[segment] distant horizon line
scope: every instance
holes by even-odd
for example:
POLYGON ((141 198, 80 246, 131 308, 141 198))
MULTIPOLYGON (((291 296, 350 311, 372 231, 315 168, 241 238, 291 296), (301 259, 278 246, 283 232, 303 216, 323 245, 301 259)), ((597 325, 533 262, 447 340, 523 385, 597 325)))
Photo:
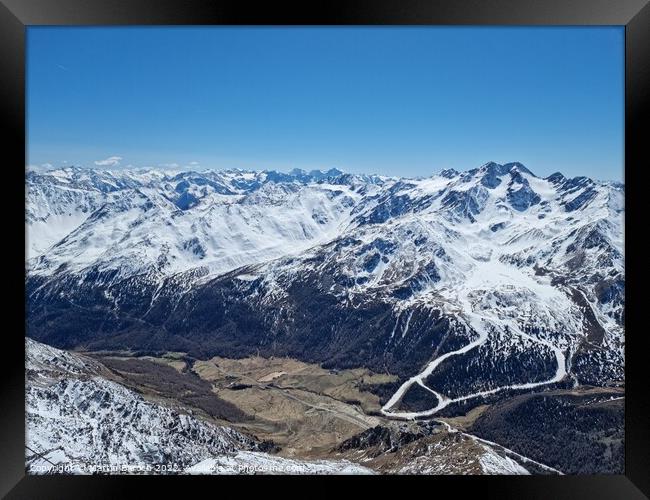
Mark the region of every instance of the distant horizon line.
MULTIPOLYGON (((298 167, 283 169, 267 168, 261 169, 234 167, 204 167, 198 164, 194 165, 175 165, 141 166, 127 165, 121 166, 117 165, 113 166, 90 166, 71 164, 56 166, 50 164, 36 165, 25 165, 26 172, 30 170, 45 173, 68 169, 76 169, 103 172, 122 172, 145 171, 167 172, 176 175, 185 172, 234 172, 251 173, 279 173, 291 176, 300 175, 330 174, 328 176, 347 175, 372 176, 382 178, 424 179, 447 172, 465 173, 493 164, 500 166, 513 165, 521 165, 533 176, 544 179, 557 174, 565 175, 559 170, 555 171, 547 176, 540 177, 522 163, 517 161, 512 161, 501 163, 493 161, 488 161, 478 166, 461 170, 454 168, 439 168, 428 175, 412 176, 395 174, 391 175, 368 172, 350 172, 338 167, 307 169, 298 167)), ((624 175, 623 180, 609 179, 597 179, 584 174, 574 177, 584 177, 603 182, 612 182, 624 184, 624 175)))

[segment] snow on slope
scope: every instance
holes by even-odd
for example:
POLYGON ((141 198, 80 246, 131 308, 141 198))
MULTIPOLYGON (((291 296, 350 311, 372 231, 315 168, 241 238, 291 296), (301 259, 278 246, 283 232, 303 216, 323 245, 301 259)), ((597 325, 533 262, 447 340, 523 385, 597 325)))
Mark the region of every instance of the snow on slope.
MULTIPOLYGON (((582 177, 568 179, 558 173, 542 180, 519 163, 501 165, 491 162, 467 172, 446 171, 427 179, 393 179, 330 173, 220 172, 167 174, 151 172, 91 173, 65 169, 27 178, 30 191, 39 194, 28 199, 28 234, 39 242, 39 222, 76 206, 66 195, 71 188, 104 201, 81 224, 28 263, 31 276, 53 281, 95 279, 98 272, 112 270, 108 283, 102 274, 98 284, 112 294, 111 285, 128 276, 147 275, 144 293, 154 307, 165 278, 189 270, 201 270, 190 280, 183 278, 165 293, 181 296, 201 282, 240 268, 232 275, 246 295, 240 299, 271 310, 289 298, 292 289, 307 282, 342 307, 355 308, 368 303, 389 303, 392 310, 390 334, 383 344, 384 354, 398 351, 423 332, 422 311, 445 315, 462 344, 444 353, 431 345, 431 360, 393 396, 383 411, 394 416, 432 415, 454 400, 469 399, 511 388, 535 388, 570 377, 592 383, 623 378, 624 261, 623 256, 624 187, 620 184, 598 182, 582 177), (438 405, 415 413, 398 410, 401 398, 414 383, 436 395, 438 405), (457 377, 440 378, 442 373, 458 373, 459 366, 473 367, 474 373, 463 373, 464 387, 458 387, 457 377), (541 368, 533 379, 529 363, 541 368)), ((41 301, 38 287, 31 298, 41 301)), ((71 291, 55 287, 57 295, 71 291)))
POLYGON ((434 358, 422 373, 405 382, 384 407, 384 414, 408 418, 433 415, 451 403, 495 393, 507 389, 529 389, 561 381, 566 377, 572 354, 598 330, 603 332, 597 365, 598 377, 622 378, 623 361, 622 292, 619 284, 625 279, 622 255, 623 207, 621 186, 606 183, 598 185, 588 180, 564 180, 558 189, 557 178, 539 179, 518 164, 504 166, 488 164, 475 171, 438 178, 398 182, 356 209, 354 223, 335 244, 312 248, 298 259, 282 259, 260 267, 259 273, 267 290, 268 303, 280 300, 295 280, 301 280, 306 272, 339 277, 328 291, 351 304, 380 300, 394 301, 395 321, 388 343, 401 342, 408 333, 413 311, 422 307, 446 311, 456 323, 462 324, 475 336, 460 349, 434 358), (480 347, 494 356, 505 349, 550 355, 554 364, 552 375, 532 381, 527 375, 509 383, 484 382, 481 390, 468 391, 453 397, 445 395, 445 387, 432 386, 425 381, 445 359, 480 347), (423 412, 398 412, 393 408, 415 382, 436 395, 439 404, 423 412), (575 299, 576 295, 591 297, 584 303, 575 299))
POLYGON ((506 456, 501 456, 488 446, 479 446, 475 456, 454 456, 453 446, 438 443, 436 446, 432 446, 429 453, 416 457, 409 463, 395 470, 396 474, 463 475, 530 475, 528 471, 514 460, 506 456), (450 458, 455 460, 451 463, 450 458))
POLYGON ((150 473, 183 472, 190 474, 205 474, 273 473, 279 468, 286 468, 285 473, 320 474, 353 473, 369 473, 368 469, 346 462, 311 462, 285 459, 257 451, 258 445, 253 439, 229 428, 217 426, 159 404, 146 401, 138 394, 101 376, 102 366, 95 361, 27 339, 26 346, 26 417, 27 421, 26 444, 26 465, 29 472, 35 474, 54 472, 87 474, 99 471, 113 473, 150 473))
POLYGON ((490 448, 484 445, 485 453, 480 456, 479 460, 485 474, 492 475, 528 475, 529 473, 525 468, 509 457, 500 455, 496 453, 490 448))
POLYGON ((462 475, 526 475, 530 473, 520 462, 525 463, 527 459, 508 450, 494 443, 490 444, 443 424, 433 427, 418 427, 398 426, 385 427, 379 426, 371 428, 339 445, 338 450, 341 455, 374 468, 384 473, 395 474, 462 475))
POLYGON ((350 211, 361 195, 351 186, 299 181, 294 177, 281 177, 283 182, 269 182, 270 172, 254 173, 234 171, 200 174, 188 172, 170 176, 153 172, 118 172, 91 171, 92 175, 78 173, 84 169, 69 169, 28 175, 28 205, 27 224, 31 273, 51 274, 63 264, 78 272, 94 266, 100 270, 119 269, 121 278, 145 271, 168 275, 194 267, 205 267, 212 274, 220 274, 241 266, 297 252, 335 237, 348 220, 350 211))
POLYGON ((28 339, 26 344, 27 392, 27 465, 30 471, 37 472, 53 464, 67 464, 74 473, 89 472, 83 468, 93 465, 111 466, 128 466, 166 464, 183 468, 214 455, 254 448, 254 441, 228 428, 209 425, 189 415, 181 414, 172 409, 145 401, 140 395, 97 374, 99 364, 28 339))
POLYGON ((304 461, 274 456, 258 452, 240 451, 235 454, 205 460, 187 469, 186 474, 231 474, 235 472, 243 474, 288 474, 292 475, 317 474, 367 475, 374 474, 372 470, 345 460, 326 460, 304 461))

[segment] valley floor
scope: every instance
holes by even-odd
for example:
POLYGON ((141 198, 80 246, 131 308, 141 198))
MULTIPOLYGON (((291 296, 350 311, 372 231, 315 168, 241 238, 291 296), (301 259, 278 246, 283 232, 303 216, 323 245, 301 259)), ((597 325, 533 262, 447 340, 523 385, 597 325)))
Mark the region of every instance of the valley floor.
MULTIPOLYGON (((395 377, 365 369, 333 370, 288 358, 265 358, 258 356, 239 359, 219 358, 197 360, 178 352, 158 357, 148 356, 136 357, 116 352, 73 353, 101 367, 101 376, 134 392, 153 404, 172 408, 180 414, 187 413, 208 424, 230 428, 261 443, 263 452, 242 450, 234 454, 205 458, 186 469, 188 473, 236 473, 233 464, 240 464, 243 473, 271 473, 279 467, 287 473, 359 473, 368 472, 414 474, 556 474, 588 471, 596 461, 604 457, 604 472, 617 472, 622 466, 622 423, 624 392, 620 387, 546 390, 537 394, 517 393, 501 402, 478 397, 477 404, 432 419, 401 421, 381 409, 390 405, 384 395, 386 387, 397 387, 395 377), (587 450, 576 464, 558 445, 546 448, 536 441, 546 432, 550 438, 557 430, 550 428, 554 425, 562 427, 563 438, 576 441, 565 445, 568 450, 580 445, 587 450), (555 415, 558 405, 562 412, 570 416, 571 422, 564 422, 555 415), (528 413, 535 416, 535 422, 525 420, 528 413), (584 427, 590 421, 596 424, 591 430, 584 427), (256 457, 249 469, 244 466, 256 457)), ((36 417, 30 425, 39 425, 36 417)))

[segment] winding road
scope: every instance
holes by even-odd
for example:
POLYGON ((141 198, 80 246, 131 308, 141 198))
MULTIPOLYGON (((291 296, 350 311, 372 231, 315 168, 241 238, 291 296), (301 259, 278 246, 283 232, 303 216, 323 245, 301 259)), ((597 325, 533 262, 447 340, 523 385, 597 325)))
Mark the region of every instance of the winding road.
MULTIPOLYGON (((405 381, 382 408, 381 413, 387 417, 410 420, 422 417, 431 417, 450 404, 493 394, 508 389, 529 389, 558 382, 566 376, 566 357, 560 349, 549 342, 526 334, 511 324, 506 324, 509 328, 522 337, 550 348, 555 354, 557 365, 556 374, 550 379, 545 381, 508 385, 488 390, 476 392, 456 398, 450 398, 428 387, 424 382, 442 362, 454 356, 462 354, 476 348, 486 342, 488 338, 488 333, 483 324, 486 318, 472 311, 469 301, 465 298, 465 314, 469 326, 478 333, 478 338, 457 350, 449 352, 431 361, 422 372, 405 381), (413 384, 417 384, 437 396, 438 403, 434 408, 417 412, 402 412, 390 410, 400 402, 404 395, 413 384)), ((505 326, 505 322, 499 318, 489 317, 490 322, 505 326)))

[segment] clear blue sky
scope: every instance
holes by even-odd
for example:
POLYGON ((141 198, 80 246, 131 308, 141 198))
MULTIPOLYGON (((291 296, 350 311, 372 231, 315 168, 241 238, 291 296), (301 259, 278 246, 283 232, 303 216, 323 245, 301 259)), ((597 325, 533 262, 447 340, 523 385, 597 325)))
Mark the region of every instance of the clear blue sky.
POLYGON ((567 175, 586 175, 601 179, 622 179, 624 146, 624 33, 621 27, 493 27, 369 27, 365 28, 131 27, 29 27, 27 39, 27 71, 28 165, 137 166, 177 165, 198 168, 304 169, 337 167, 345 171, 414 176, 432 174, 444 168, 469 169, 491 160, 499 162, 520 161, 540 176, 560 170, 567 175))

